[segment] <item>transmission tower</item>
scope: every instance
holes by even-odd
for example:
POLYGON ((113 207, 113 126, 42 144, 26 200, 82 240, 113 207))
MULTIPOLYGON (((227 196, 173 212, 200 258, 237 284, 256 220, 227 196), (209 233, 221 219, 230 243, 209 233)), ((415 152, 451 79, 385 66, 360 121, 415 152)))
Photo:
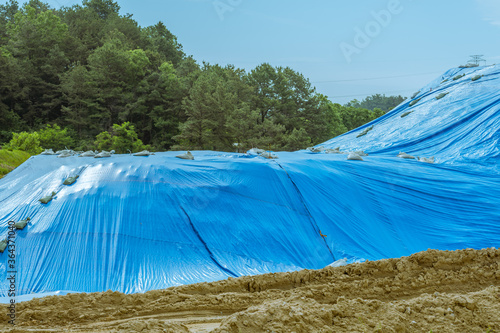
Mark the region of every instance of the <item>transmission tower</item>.
POLYGON ((485 55, 470 55, 471 59, 468 62, 479 66, 481 62, 485 62, 483 63, 486 64, 486 60, 482 58, 485 55))

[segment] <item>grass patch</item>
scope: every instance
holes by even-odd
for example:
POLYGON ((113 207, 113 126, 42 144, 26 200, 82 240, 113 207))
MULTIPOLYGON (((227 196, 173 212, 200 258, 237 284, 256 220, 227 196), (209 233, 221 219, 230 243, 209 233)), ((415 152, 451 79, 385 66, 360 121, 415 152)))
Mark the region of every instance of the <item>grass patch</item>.
POLYGON ((0 178, 1 178, 14 169, 26 161, 31 155, 26 152, 18 150, 14 150, 10 151, 11 150, 0 149, 0 178))

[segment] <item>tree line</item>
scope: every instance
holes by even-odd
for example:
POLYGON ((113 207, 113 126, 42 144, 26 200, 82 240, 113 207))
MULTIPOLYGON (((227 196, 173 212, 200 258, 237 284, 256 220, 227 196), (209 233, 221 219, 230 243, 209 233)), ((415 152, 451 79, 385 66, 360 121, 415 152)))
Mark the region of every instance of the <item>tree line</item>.
POLYGON ((199 64, 190 56, 186 55, 177 39, 162 22, 146 27, 140 27, 130 14, 121 15, 118 3, 111 0, 83 0, 82 4, 54 9, 39 0, 32 0, 21 6, 17 1, 10 0, 0 6, 0 142, 18 148, 23 145, 50 148, 67 144, 81 150, 111 147, 124 135, 131 149, 150 148, 156 150, 187 149, 231 150, 270 146, 275 150, 296 150, 325 141, 379 117, 402 101, 403 97, 374 95, 360 102, 356 100, 343 106, 332 102, 325 96, 319 93, 303 75, 288 67, 274 67, 265 62, 248 72, 232 65, 224 66, 205 63, 199 64))

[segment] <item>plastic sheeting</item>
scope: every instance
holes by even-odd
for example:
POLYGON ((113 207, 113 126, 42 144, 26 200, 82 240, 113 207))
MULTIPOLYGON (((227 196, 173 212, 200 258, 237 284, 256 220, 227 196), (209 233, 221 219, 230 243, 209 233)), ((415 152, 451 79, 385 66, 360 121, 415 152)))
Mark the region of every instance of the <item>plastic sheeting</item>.
MULTIPOLYGON (((349 261, 398 257, 430 248, 438 249, 483 248, 500 244, 500 174, 498 170, 498 143, 500 114, 498 110, 498 67, 451 70, 424 89, 416 98, 423 98, 411 108, 409 99, 390 113, 366 126, 375 126, 365 136, 355 138, 364 128, 358 129, 322 144, 330 149, 340 146, 342 151, 363 150, 370 154, 361 161, 348 161, 347 155, 301 152, 276 154, 280 159, 270 160, 255 155, 233 154, 202 151, 192 152, 196 160, 182 160, 175 157, 179 152, 167 152, 145 157, 117 155, 104 159, 74 157, 34 156, 0 181, 0 237, 6 237, 8 222, 32 217, 27 227, 16 232, 17 295, 115 290, 130 293, 184 284, 271 272, 322 268, 343 257, 349 261), (417 156, 436 156, 436 165, 397 158, 399 150, 417 156), (50 203, 43 205, 37 200, 53 191, 57 193, 50 203), (465 77, 439 85, 442 79, 467 72, 465 77), (80 176, 72 186, 62 185, 65 179, 76 174, 80 176), (478 73, 485 76, 473 83, 469 77, 478 73), (451 92, 438 101, 434 97, 445 90, 451 92), (403 119, 400 115, 409 110, 415 111, 403 119)), ((0 254, 0 294, 5 297, 8 290, 7 267, 8 254, 0 254)))
POLYGON ((426 86, 412 99, 408 99, 389 113, 344 135, 332 139, 321 145, 327 148, 335 148, 341 145, 341 150, 353 151, 362 149, 371 154, 394 156, 403 151, 409 154, 428 157, 435 156, 438 163, 462 163, 485 164, 498 169, 498 160, 500 156, 500 65, 470 68, 453 68, 426 86), (365 129, 373 127, 366 135, 357 138, 365 129), (479 74, 484 76, 475 82, 471 79, 479 74), (453 77, 466 74, 459 79, 453 81, 453 77), (437 99, 442 93, 447 93, 443 98, 437 99), (415 105, 410 106, 411 102, 418 100, 415 105), (408 112, 412 113, 404 116, 408 112))

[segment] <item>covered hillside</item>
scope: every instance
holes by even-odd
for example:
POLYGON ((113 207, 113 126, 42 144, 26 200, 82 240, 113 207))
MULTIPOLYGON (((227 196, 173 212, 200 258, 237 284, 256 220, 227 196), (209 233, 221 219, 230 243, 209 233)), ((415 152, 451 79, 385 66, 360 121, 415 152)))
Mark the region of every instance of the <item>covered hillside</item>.
MULTIPOLYGON (((326 142, 323 146, 345 152, 362 149, 369 153, 362 161, 348 160, 346 154, 323 150, 275 153, 279 159, 267 159, 257 155, 200 151, 193 152, 194 160, 177 159, 173 151, 145 157, 118 155, 102 159, 79 157, 34 156, 0 181, 0 230, 2 238, 8 234, 8 222, 31 218, 27 227, 16 232, 18 293, 89 292, 111 290, 132 293, 184 284, 217 280, 245 275, 296 270, 303 268, 318 269, 345 257, 347 262, 399 257, 428 249, 450 250, 498 246, 500 239, 498 224, 500 217, 500 174, 497 169, 500 114, 498 104, 499 66, 471 69, 452 69, 385 116, 361 128, 326 142), (399 151, 426 157, 435 156, 435 164, 396 157, 399 151), (52 192, 56 193, 51 203, 41 204, 38 200, 52 192), (66 178, 80 175, 73 185, 62 185, 66 178)), ((6 276, 8 255, 5 251, 0 257, 0 275, 6 276)), ((0 289, 4 297, 8 289, 7 281, 2 279, 0 289)))

